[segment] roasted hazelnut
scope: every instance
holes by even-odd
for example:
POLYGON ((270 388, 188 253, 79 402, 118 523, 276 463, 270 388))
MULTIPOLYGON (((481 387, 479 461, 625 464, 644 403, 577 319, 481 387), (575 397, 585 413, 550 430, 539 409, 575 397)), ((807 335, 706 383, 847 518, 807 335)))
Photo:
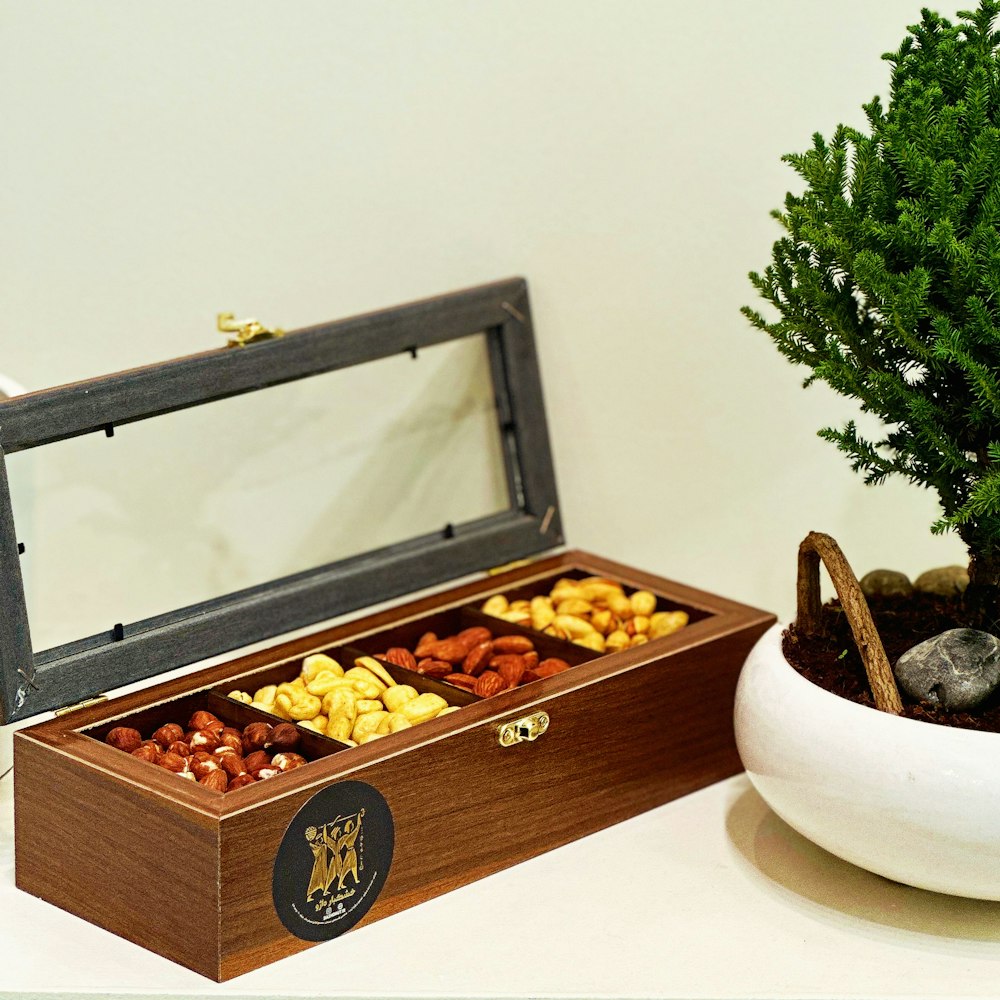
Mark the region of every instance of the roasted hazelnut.
POLYGON ((256 783, 256 779, 249 773, 244 773, 230 779, 228 791, 232 791, 239 788, 256 783))
POLYGON ((221 731, 220 738, 222 745, 227 746, 241 753, 243 752, 242 735, 239 730, 232 727, 226 727, 221 731))
POLYGON ((269 741, 272 729, 271 725, 265 722, 256 722, 248 725, 243 731, 242 737, 244 754, 250 754, 256 751, 263 750, 269 741))
POLYGON ((306 759, 302 756, 298 754, 289 752, 282 752, 274 755, 271 762, 272 766, 283 772, 288 771, 301 766, 307 763, 306 759))
POLYGON ((300 731, 296 725, 285 721, 274 726, 265 745, 272 750, 281 751, 293 750, 300 743, 300 731))
POLYGON ((252 773, 262 767, 270 767, 270 756, 262 750, 258 750, 246 756, 244 764, 248 772, 252 773))
POLYGON ((234 778, 242 774, 246 774, 247 770, 243 758, 235 753, 228 753, 223 755, 219 759, 219 765, 227 774, 230 778, 234 778))
POLYGON ((228 755, 233 755, 242 756, 242 750, 237 750, 228 745, 222 744, 213 751, 213 755, 218 758, 228 755))
POLYGON ((251 772, 250 772, 256 780, 265 780, 279 775, 282 773, 279 769, 272 767, 264 767, 251 772))
POLYGON ((202 751, 210 753, 219 747, 220 743, 220 739, 217 734, 207 729, 202 729, 192 734, 189 744, 193 752, 202 751))
POLYGON ((208 759, 200 760, 191 759, 190 769, 197 779, 200 781, 212 772, 221 770, 220 765, 215 759, 208 757, 208 759))
POLYGON ((186 771, 180 772, 175 772, 178 777, 186 779, 193 781, 196 781, 194 774, 190 770, 186 771))
POLYGON ((199 778, 199 783, 205 787, 218 792, 226 792, 228 785, 228 776, 221 769, 216 769, 199 778))
POLYGON ((205 711, 196 711, 192 716, 188 724, 189 729, 194 730, 209 730, 215 733, 221 732, 225 725, 212 713, 205 711))
POLYGON ((183 757, 189 757, 193 752, 188 744, 180 740, 178 740, 171 743, 166 749, 170 752, 175 753, 183 757))
POLYGON ((130 754, 138 759, 152 763, 156 763, 161 755, 161 751, 147 744, 142 744, 130 754))
POLYGON ((143 741, 141 734, 138 730, 128 727, 115 727, 106 734, 106 743, 109 745, 125 752, 130 753, 139 748, 143 741))
POLYGON ((189 765, 188 758, 169 752, 162 753, 157 763, 166 769, 178 773, 189 771, 189 765))
POLYGON ((169 749, 171 744, 181 740, 184 734, 182 727, 174 723, 168 723, 157 729, 152 735, 152 739, 158 743, 165 749, 169 749))

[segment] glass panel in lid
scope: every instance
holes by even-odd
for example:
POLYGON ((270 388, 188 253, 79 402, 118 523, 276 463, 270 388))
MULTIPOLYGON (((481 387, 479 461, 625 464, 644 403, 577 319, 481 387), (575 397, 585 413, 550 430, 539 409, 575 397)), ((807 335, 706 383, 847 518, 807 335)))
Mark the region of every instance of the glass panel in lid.
POLYGON ((33 646, 36 653, 111 630, 118 622, 135 630, 158 616, 329 564, 504 512, 511 504, 491 376, 487 334, 480 333, 421 349, 416 359, 405 353, 121 426, 114 433, 79 436, 8 456, 14 514, 26 550, 21 562, 33 646))

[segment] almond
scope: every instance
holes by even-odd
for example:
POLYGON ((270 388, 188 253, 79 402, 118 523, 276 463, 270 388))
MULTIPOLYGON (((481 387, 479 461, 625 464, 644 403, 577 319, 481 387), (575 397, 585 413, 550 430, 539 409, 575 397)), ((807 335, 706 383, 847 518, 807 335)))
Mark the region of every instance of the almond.
POLYGON ((456 638, 467 644, 468 648, 471 649, 480 643, 492 640, 493 636, 492 632, 487 628, 483 626, 475 626, 463 630, 459 632, 456 638))
POLYGON ((401 667, 412 670, 416 670, 417 666, 417 660, 413 653, 406 649, 401 647, 394 647, 389 649, 377 658, 401 667))
POLYGON ((522 654, 526 665, 526 669, 533 670, 539 664, 539 655, 537 651, 533 650, 522 654))
POLYGON ((462 662, 462 670, 465 674, 476 676, 484 670, 492 653, 493 645, 491 639, 480 643, 471 649, 462 662))
POLYGON ((256 783, 256 779, 248 773, 243 773, 230 779, 229 785, 227 790, 230 791, 256 783))
POLYGON ((419 659, 429 656, 427 648, 437 642, 437 635, 433 632, 426 632, 419 640, 414 650, 414 656, 419 659))
POLYGON ((531 651, 535 648, 531 639, 527 637, 518 635, 498 636, 494 641, 493 647, 495 652, 499 654, 523 654, 531 651))
POLYGON ((523 655, 511 653, 493 657, 489 665, 497 671, 510 688, 516 687, 520 682, 527 668, 523 655))
POLYGON ((453 673, 442 678, 445 682, 472 692, 476 684, 476 679, 469 675, 462 673, 453 673))
POLYGON ((471 648, 466 642, 456 637, 437 641, 427 647, 426 655, 439 660, 443 660, 456 665, 462 662, 471 648))
POLYGON ((430 677, 441 679, 452 673, 454 669, 452 665, 445 661, 428 658, 421 661, 417 667, 417 672, 430 677))
POLYGON ((507 685, 503 678, 497 673, 491 670, 487 670, 477 678, 473 689, 475 694, 484 698, 492 696, 502 691, 507 689, 507 685))
POLYGON ((534 673, 539 677, 548 677, 564 671, 570 669, 570 664, 559 658, 546 658, 534 668, 534 673))

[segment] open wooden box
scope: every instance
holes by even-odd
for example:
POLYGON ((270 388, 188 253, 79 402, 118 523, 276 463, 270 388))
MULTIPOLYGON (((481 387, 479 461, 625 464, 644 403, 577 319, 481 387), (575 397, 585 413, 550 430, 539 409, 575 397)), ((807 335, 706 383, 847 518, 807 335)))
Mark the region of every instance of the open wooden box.
POLYGON ((0 679, 4 722, 93 698, 97 693, 361 608, 476 574, 472 581, 116 699, 87 705, 15 733, 16 880, 19 887, 217 981, 231 978, 576 839, 739 771, 730 716, 737 675, 745 655, 773 616, 585 553, 569 551, 485 576, 496 565, 556 548, 562 538, 525 282, 515 279, 261 342, 22 397, 0 404, 0 442, 7 453, 217 399, 477 333, 485 333, 510 503, 506 511, 151 619, 37 654, 32 649, 4 466, 0 462, 0 571, 7 614, 0 621, 0 679), (309 764, 222 795, 108 746, 102 739, 113 726, 132 725, 144 734, 201 708, 238 727, 269 716, 226 695, 295 677, 305 655, 324 651, 349 666, 355 657, 413 645, 423 632, 451 635, 473 626, 486 626, 497 636, 529 636, 541 656, 564 658, 571 669, 483 698, 392 663, 382 664, 397 682, 440 694, 459 710, 356 747, 303 730, 301 749, 309 764), (657 610, 686 610, 690 624, 671 635, 605 655, 480 612, 484 599, 499 592, 518 599, 547 593, 557 579, 599 576, 656 594, 657 610), (355 837, 346 892, 310 898, 317 831, 347 818, 355 837))

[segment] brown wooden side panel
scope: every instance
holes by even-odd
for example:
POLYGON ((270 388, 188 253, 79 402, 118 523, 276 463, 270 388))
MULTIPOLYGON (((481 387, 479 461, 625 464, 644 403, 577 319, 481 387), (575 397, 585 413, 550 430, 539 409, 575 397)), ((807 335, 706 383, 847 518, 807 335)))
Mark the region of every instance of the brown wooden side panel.
POLYGON ((15 737, 15 831, 16 883, 19 888, 211 978, 218 979, 218 819, 186 809, 167 798, 124 781, 110 773, 94 769, 18 733, 15 737), (184 920, 168 919, 170 914, 184 914, 184 920))
MULTIPOLYGON (((497 741, 498 723, 523 714, 509 715, 340 777, 370 782, 386 797, 395 819, 396 843, 391 872, 381 896, 360 926, 478 879, 736 773, 741 767, 733 740, 732 709, 736 680, 744 657, 767 624, 756 624, 617 676, 573 690, 532 707, 550 712, 551 729, 536 741, 504 749, 497 741)), ((289 934, 275 915, 271 899, 272 860, 290 820, 317 788, 224 818, 222 830, 222 979, 227 979, 312 945, 289 934)))

